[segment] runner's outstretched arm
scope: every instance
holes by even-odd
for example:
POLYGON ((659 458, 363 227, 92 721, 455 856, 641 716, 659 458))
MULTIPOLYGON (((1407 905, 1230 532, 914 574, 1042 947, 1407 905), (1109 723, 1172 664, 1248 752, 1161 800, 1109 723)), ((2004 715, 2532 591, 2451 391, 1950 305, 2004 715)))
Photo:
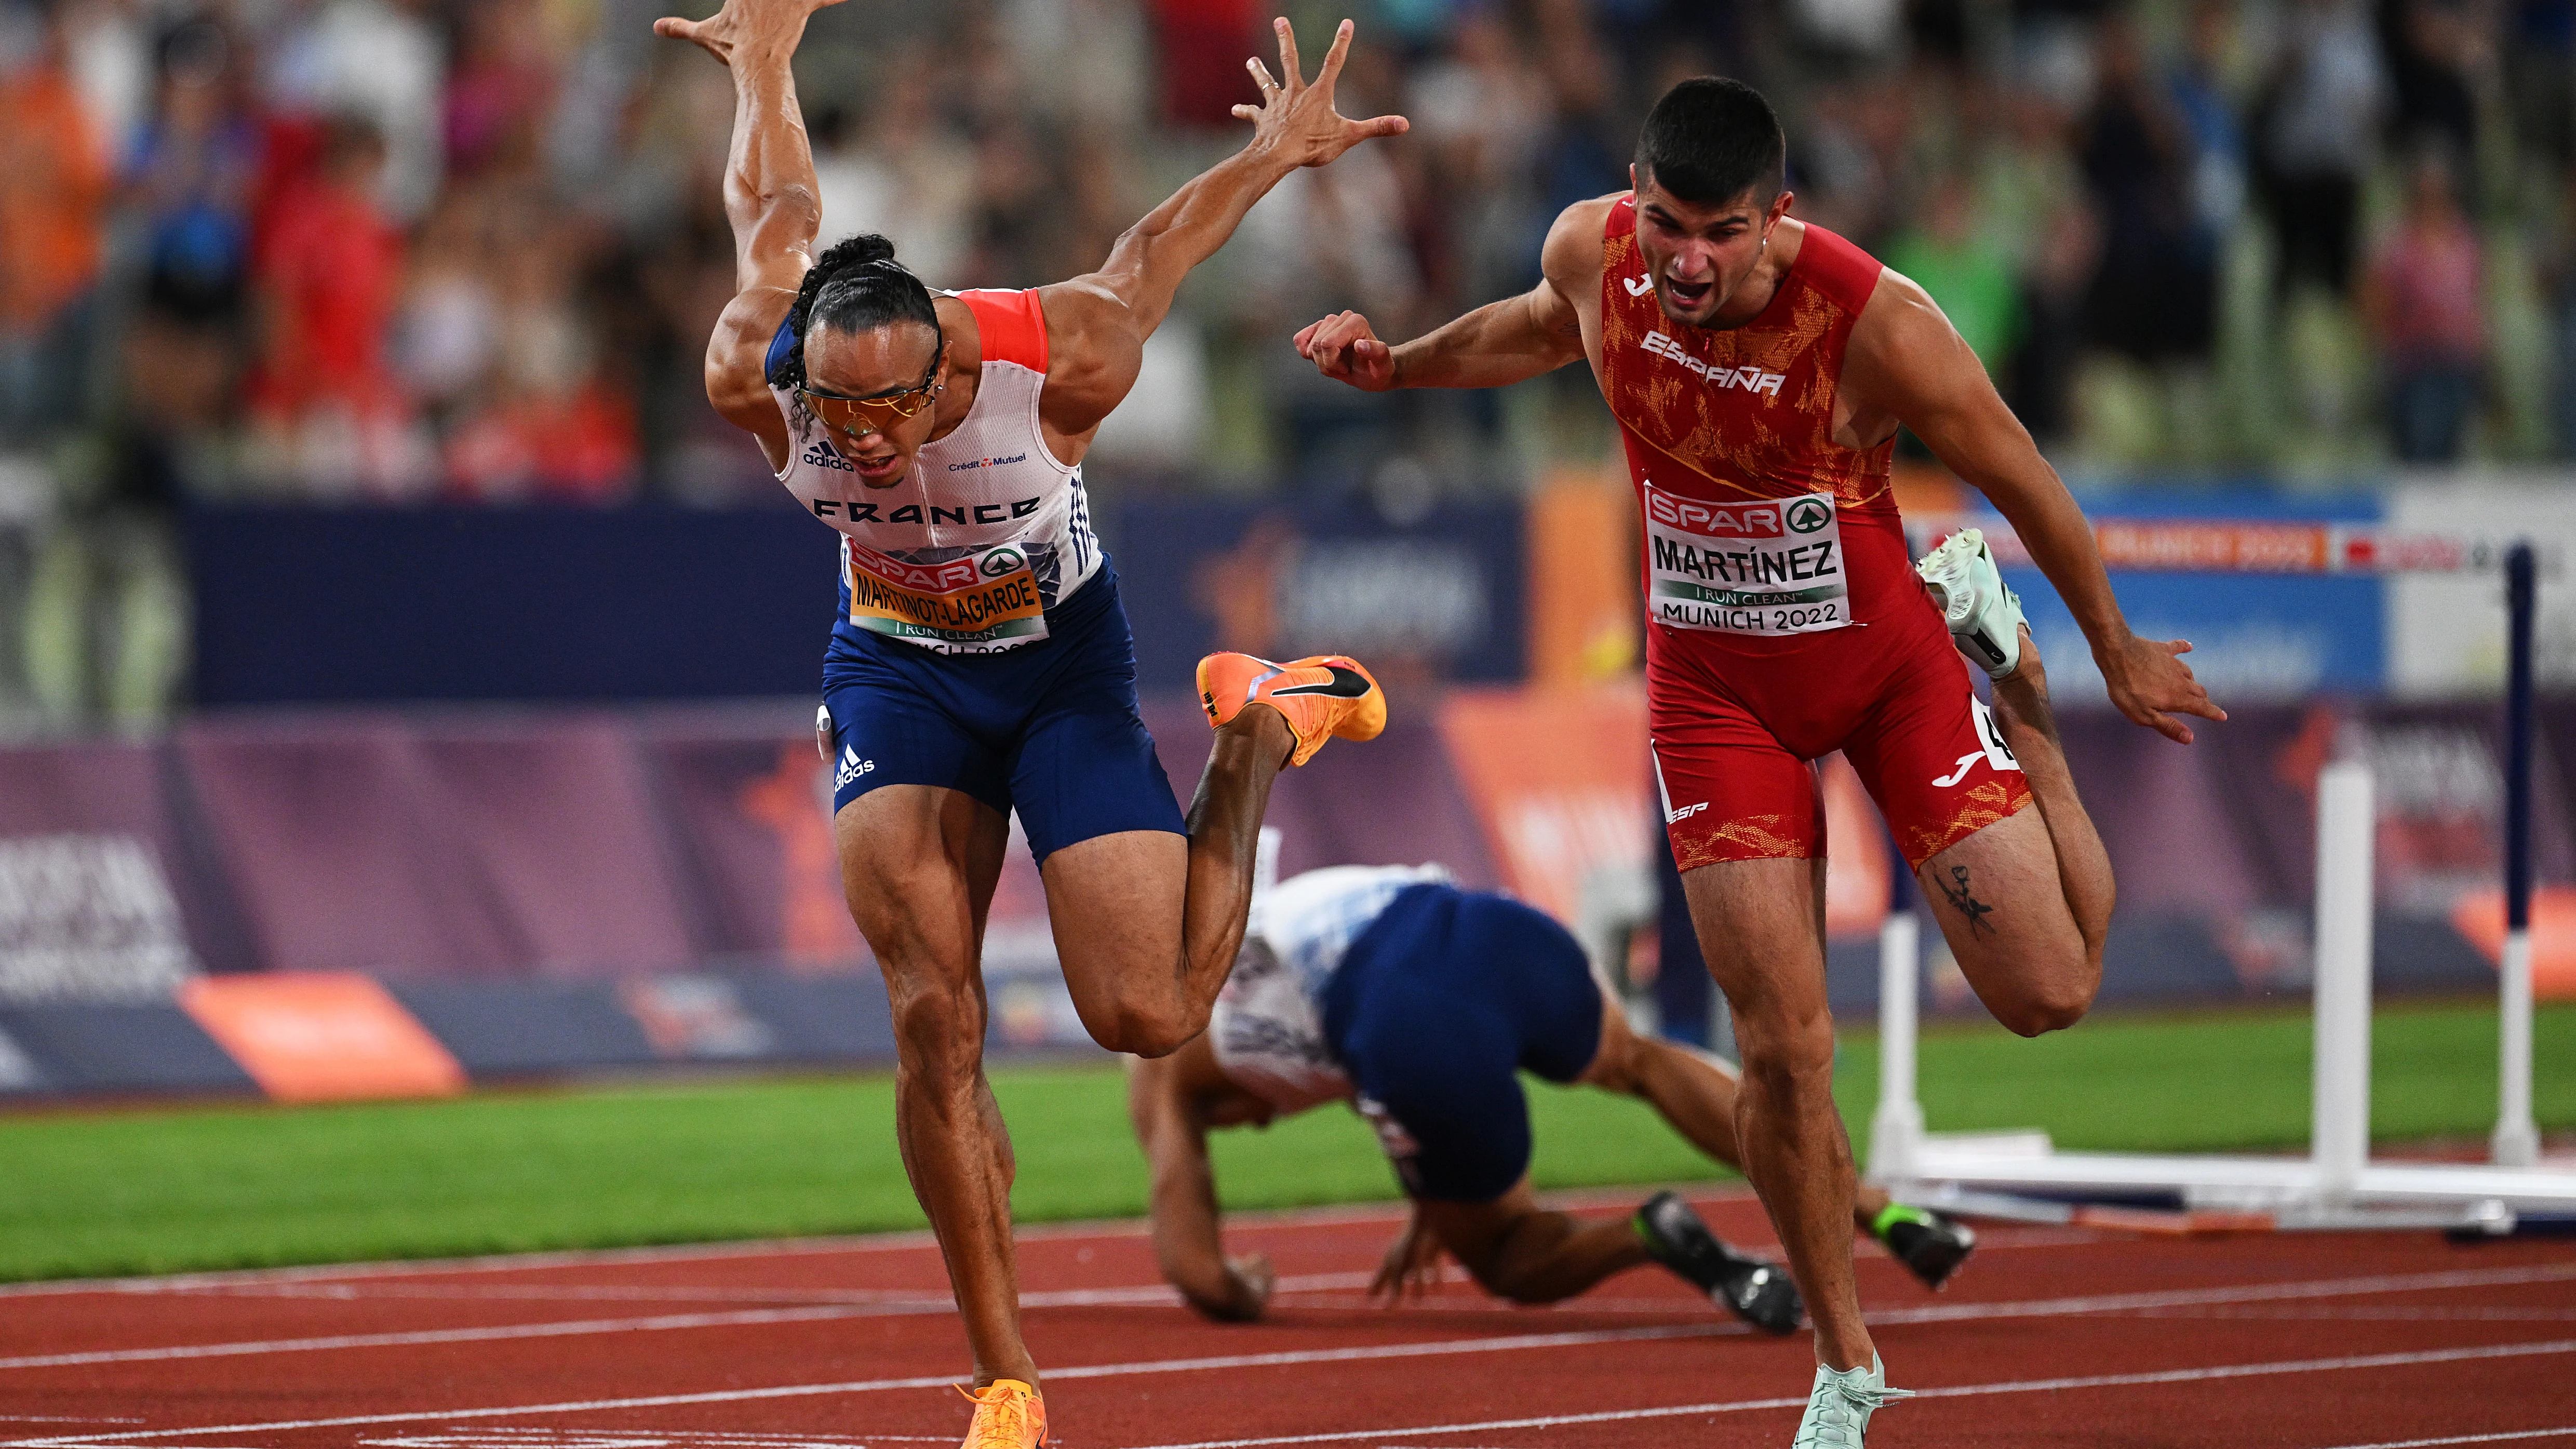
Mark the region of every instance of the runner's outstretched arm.
POLYGON ((758 437, 774 468, 783 464, 790 449, 784 418, 767 392, 763 363, 770 340, 795 299, 820 222, 817 182, 790 64, 811 14, 840 0, 728 0, 716 15, 702 21, 668 17, 655 21, 657 35, 691 41, 728 66, 736 89, 736 105, 724 186, 725 206, 737 250, 737 294, 722 314, 710 340, 704 371, 708 396, 721 417, 758 437))
POLYGON ((1327 165, 1362 140, 1402 134, 1410 125, 1402 115, 1351 121, 1334 110, 1334 91, 1352 40, 1353 22, 1343 20, 1321 69, 1311 84, 1303 77, 1292 27, 1285 18, 1274 21, 1283 75, 1276 79, 1256 57, 1245 62, 1262 95, 1262 105, 1236 105, 1234 115, 1254 122, 1256 132, 1242 150, 1189 181, 1120 237, 1101 269, 1044 289, 1040 295, 1049 317, 1084 352, 1098 355, 1096 365, 1062 369, 1051 367, 1045 404, 1049 423, 1068 434, 1085 434, 1122 400, 1138 374, 1142 344, 1165 320, 1184 276, 1223 246, 1255 203, 1297 168, 1327 165))
POLYGON ((1218 1321, 1245 1322, 1262 1316, 1273 1280, 1267 1259, 1230 1260, 1225 1257, 1204 1125, 1197 1119, 1186 1083, 1191 1068, 1214 1069, 1202 1038, 1169 1057, 1131 1060, 1128 1087, 1129 1115, 1152 1172, 1149 1205, 1151 1237, 1161 1273, 1198 1312, 1218 1321))
POLYGON ((1292 339, 1300 355, 1314 362, 1323 375, 1369 392, 1406 388, 1477 388, 1509 386, 1584 358, 1580 315, 1571 297, 1587 276, 1596 287, 1601 269, 1601 202, 1586 202, 1567 209, 1552 227, 1542 251, 1542 279, 1530 292, 1482 306, 1413 341, 1392 347, 1377 338, 1364 315, 1347 311, 1309 325, 1292 339))
POLYGON ((1957 475, 1980 490, 2014 527, 2033 558, 2059 592, 2087 637, 2113 701, 2129 719, 2185 744, 2194 737, 2182 714, 2222 721, 2227 717, 2179 657, 2192 648, 2187 641, 2149 641, 2132 632, 2112 591, 2089 524, 2063 483, 1993 387, 1978 359, 1920 286, 1888 272, 1854 331, 1844 382, 1868 407, 1888 413, 1913 431, 1957 475))

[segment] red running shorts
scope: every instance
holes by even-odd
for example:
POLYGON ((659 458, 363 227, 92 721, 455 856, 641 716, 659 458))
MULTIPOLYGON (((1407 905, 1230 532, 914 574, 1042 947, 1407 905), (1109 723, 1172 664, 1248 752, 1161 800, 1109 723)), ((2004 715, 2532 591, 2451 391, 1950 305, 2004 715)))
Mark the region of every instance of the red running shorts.
POLYGON ((1651 747, 1671 846, 1680 870, 1722 861, 1823 856, 1825 820, 1814 760, 1841 749, 1883 813, 1910 868, 2019 810, 2031 799, 2025 778, 1973 688, 1967 665, 1916 582, 1892 513, 1884 527, 1846 513, 1843 534, 1852 567, 1855 625, 1826 632, 1764 637, 1649 625, 1647 674, 1651 747))

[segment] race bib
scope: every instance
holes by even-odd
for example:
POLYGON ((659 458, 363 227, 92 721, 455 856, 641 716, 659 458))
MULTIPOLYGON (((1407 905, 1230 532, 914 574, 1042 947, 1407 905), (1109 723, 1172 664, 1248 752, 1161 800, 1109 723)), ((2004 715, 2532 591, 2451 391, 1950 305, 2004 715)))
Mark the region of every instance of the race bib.
POLYGON ((1650 621, 1667 627, 1764 635, 1808 633, 1844 628, 1851 622, 1845 558, 1832 494, 1739 503, 1714 503, 1680 497, 1646 485, 1643 490, 1649 558, 1647 585, 1650 621))
POLYGON ((1014 543, 963 552, 959 557, 935 564, 909 563, 850 542, 845 553, 852 625, 939 650, 954 652, 986 652, 1048 637, 1040 590, 1026 550, 1014 543))

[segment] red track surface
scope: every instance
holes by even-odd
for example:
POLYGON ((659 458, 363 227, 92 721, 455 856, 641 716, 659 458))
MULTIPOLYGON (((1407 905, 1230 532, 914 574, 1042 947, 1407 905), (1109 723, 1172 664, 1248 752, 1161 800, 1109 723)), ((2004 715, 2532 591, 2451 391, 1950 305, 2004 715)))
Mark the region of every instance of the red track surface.
MULTIPOLYGON (((140 1280, 0 1290, 0 1449, 778 1449, 955 1443, 967 1411, 945 1384, 968 1362, 934 1248, 905 1238, 140 1280)), ((2576 1249, 2563 1242, 2450 1247, 2430 1235, 2281 1235, 2206 1241, 2128 1240, 2081 1232, 1998 1228, 1952 1290, 1935 1298, 1865 1247, 1861 1281, 1893 1380, 1925 1394, 1881 1414, 1873 1445, 2281 1446, 2291 1449, 2466 1443, 2576 1444, 2576 1249)), ((1639 1270, 1554 1310, 1512 1310, 1453 1284, 1422 1306, 1383 1312, 1359 1293, 1395 1220, 1375 1212, 1243 1223, 1234 1244, 1271 1254, 1285 1286, 1272 1321, 1242 1328, 1202 1325, 1157 1288, 1147 1244, 1132 1224, 1029 1232, 1021 1247, 1026 1316, 1058 1437, 1071 1449, 1312 1443, 1324 1449, 1578 1449, 1644 1444, 1785 1446, 1811 1374, 1807 1343, 1750 1336, 1657 1269, 1639 1270)), ((1768 1241, 1757 1206, 1739 1195, 1706 1204, 1721 1234, 1750 1245, 1768 1241)))

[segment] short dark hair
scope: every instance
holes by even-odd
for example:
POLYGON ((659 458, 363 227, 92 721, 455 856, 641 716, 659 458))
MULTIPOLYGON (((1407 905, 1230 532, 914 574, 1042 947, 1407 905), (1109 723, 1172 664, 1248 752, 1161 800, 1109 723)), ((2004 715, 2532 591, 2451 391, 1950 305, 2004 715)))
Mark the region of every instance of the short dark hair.
POLYGON ((1678 82, 1659 99, 1643 125, 1634 158, 1641 184, 1647 179, 1678 200, 1698 205, 1719 205, 1753 190, 1756 203, 1768 203, 1785 184, 1785 136, 1775 114, 1760 92, 1734 79, 1704 76, 1678 82))
POLYGON ((768 381, 774 386, 791 389, 806 385, 803 343, 818 329, 852 335, 905 321, 916 321, 942 332, 930 293, 918 278, 894 259, 894 244, 879 234, 861 234, 836 243, 817 257, 803 279, 787 320, 796 343, 774 353, 768 381))

